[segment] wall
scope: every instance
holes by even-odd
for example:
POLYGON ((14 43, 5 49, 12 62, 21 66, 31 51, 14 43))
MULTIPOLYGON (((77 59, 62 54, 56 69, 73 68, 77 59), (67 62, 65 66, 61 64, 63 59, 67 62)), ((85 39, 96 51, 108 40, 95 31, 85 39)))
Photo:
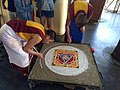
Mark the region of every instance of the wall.
POLYGON ((100 18, 103 10, 104 5, 106 0, 90 0, 89 2, 93 5, 94 9, 94 13, 93 14, 92 19, 96 21, 99 21, 100 18))

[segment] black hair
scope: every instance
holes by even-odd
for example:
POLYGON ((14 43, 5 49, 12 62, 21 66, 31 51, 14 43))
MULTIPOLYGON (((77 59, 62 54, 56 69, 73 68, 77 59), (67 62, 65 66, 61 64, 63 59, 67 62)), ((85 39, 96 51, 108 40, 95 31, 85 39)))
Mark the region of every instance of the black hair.
POLYGON ((87 22, 87 18, 85 14, 81 13, 79 13, 78 16, 77 23, 80 28, 84 26, 87 22))
POLYGON ((50 36, 50 39, 54 40, 55 42, 56 38, 56 32, 53 30, 46 30, 46 34, 50 36))

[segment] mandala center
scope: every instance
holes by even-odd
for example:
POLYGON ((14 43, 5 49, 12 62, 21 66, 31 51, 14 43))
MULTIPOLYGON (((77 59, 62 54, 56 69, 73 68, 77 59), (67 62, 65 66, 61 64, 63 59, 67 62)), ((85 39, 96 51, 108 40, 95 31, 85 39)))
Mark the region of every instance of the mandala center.
POLYGON ((65 64, 72 62, 73 58, 73 55, 71 54, 59 54, 59 58, 60 62, 63 62, 65 64))

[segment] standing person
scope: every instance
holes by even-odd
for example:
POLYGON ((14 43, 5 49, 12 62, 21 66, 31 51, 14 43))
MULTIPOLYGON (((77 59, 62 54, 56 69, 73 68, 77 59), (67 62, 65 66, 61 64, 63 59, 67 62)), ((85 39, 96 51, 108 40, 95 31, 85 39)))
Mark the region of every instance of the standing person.
POLYGON ((16 8, 16 12, 18 19, 25 20, 30 20, 34 21, 34 6, 32 4, 32 0, 14 0, 15 6, 16 8))
POLYGON ((48 29, 54 30, 53 29, 53 25, 54 11, 54 7, 56 0, 36 0, 37 4, 38 3, 37 7, 40 13, 40 21, 43 26, 45 25, 45 21, 47 18, 47 25, 48 29))
MULTIPOLYGON (((66 23, 66 29, 65 38, 65 42, 72 43, 80 43, 82 42, 83 34, 85 30, 85 26, 88 21, 89 23, 89 21, 92 16, 93 12, 93 6, 85 0, 71 0, 72 3, 71 4, 69 3, 70 4, 69 7, 67 18, 66 23)), ((74 85, 64 84, 64 87, 68 89, 69 90, 74 90, 75 86, 74 85)), ((83 87, 80 87, 80 90, 87 90, 83 87)))
POLYGON ((54 41, 55 35, 56 35, 54 31, 50 30, 46 30, 46 32, 45 33, 44 27, 40 24, 32 21, 24 20, 12 20, 8 22, 1 27, 0 32, 0 38, 3 43, 4 46, 8 54, 9 62, 12 64, 13 68, 17 69, 18 71, 24 75, 27 75, 28 73, 28 67, 31 63, 32 64, 30 60, 29 54, 37 56, 39 58, 44 59, 43 55, 40 53, 33 50, 33 48, 36 44, 40 43, 40 42, 49 44, 49 43, 54 41))
POLYGON ((93 6, 85 0, 74 0, 72 4, 70 5, 67 18, 66 25, 66 30, 65 41, 71 43, 71 42, 76 43, 81 43, 82 41, 83 35, 85 30, 85 26, 87 22, 89 22, 90 19, 93 13, 93 6))
POLYGON ((14 0, 7 0, 8 2, 8 7, 5 6, 5 4, 6 0, 2 0, 2 4, 4 9, 8 9, 9 14, 9 18, 10 20, 17 19, 16 16, 16 9, 14 4, 14 0))

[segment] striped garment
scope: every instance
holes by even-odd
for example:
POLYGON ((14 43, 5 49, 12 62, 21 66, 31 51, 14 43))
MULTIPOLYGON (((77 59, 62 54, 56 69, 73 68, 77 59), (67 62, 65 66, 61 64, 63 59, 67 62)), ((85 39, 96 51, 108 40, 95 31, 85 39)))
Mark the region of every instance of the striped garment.
POLYGON ((34 38, 34 34, 39 34, 42 39, 45 37, 45 33, 44 28, 41 24, 31 21, 17 20, 13 20, 9 21, 1 27, 0 32, 0 40, 2 41, 7 53, 8 53, 9 62, 16 65, 16 66, 24 68, 29 66, 28 65, 30 64, 29 55, 29 53, 25 52, 23 49, 23 48, 26 44, 28 40, 30 40, 33 36, 34 38))
POLYGON ((89 18, 93 12, 93 6, 89 3, 83 0, 76 0, 70 5, 69 10, 71 20, 75 17, 73 16, 77 16, 76 15, 79 11, 86 14, 87 16, 87 18, 89 18))
POLYGON ((88 2, 79 0, 78 0, 74 2, 74 15, 76 15, 79 10, 84 11, 86 15, 88 11, 88 2))
POLYGON ((44 38, 45 34, 44 27, 40 24, 32 21, 26 20, 28 21, 22 20, 12 20, 6 23, 6 24, 12 28, 18 36, 19 36, 23 39, 26 40, 30 40, 33 36, 34 38, 34 34, 39 34, 42 39, 44 38))

